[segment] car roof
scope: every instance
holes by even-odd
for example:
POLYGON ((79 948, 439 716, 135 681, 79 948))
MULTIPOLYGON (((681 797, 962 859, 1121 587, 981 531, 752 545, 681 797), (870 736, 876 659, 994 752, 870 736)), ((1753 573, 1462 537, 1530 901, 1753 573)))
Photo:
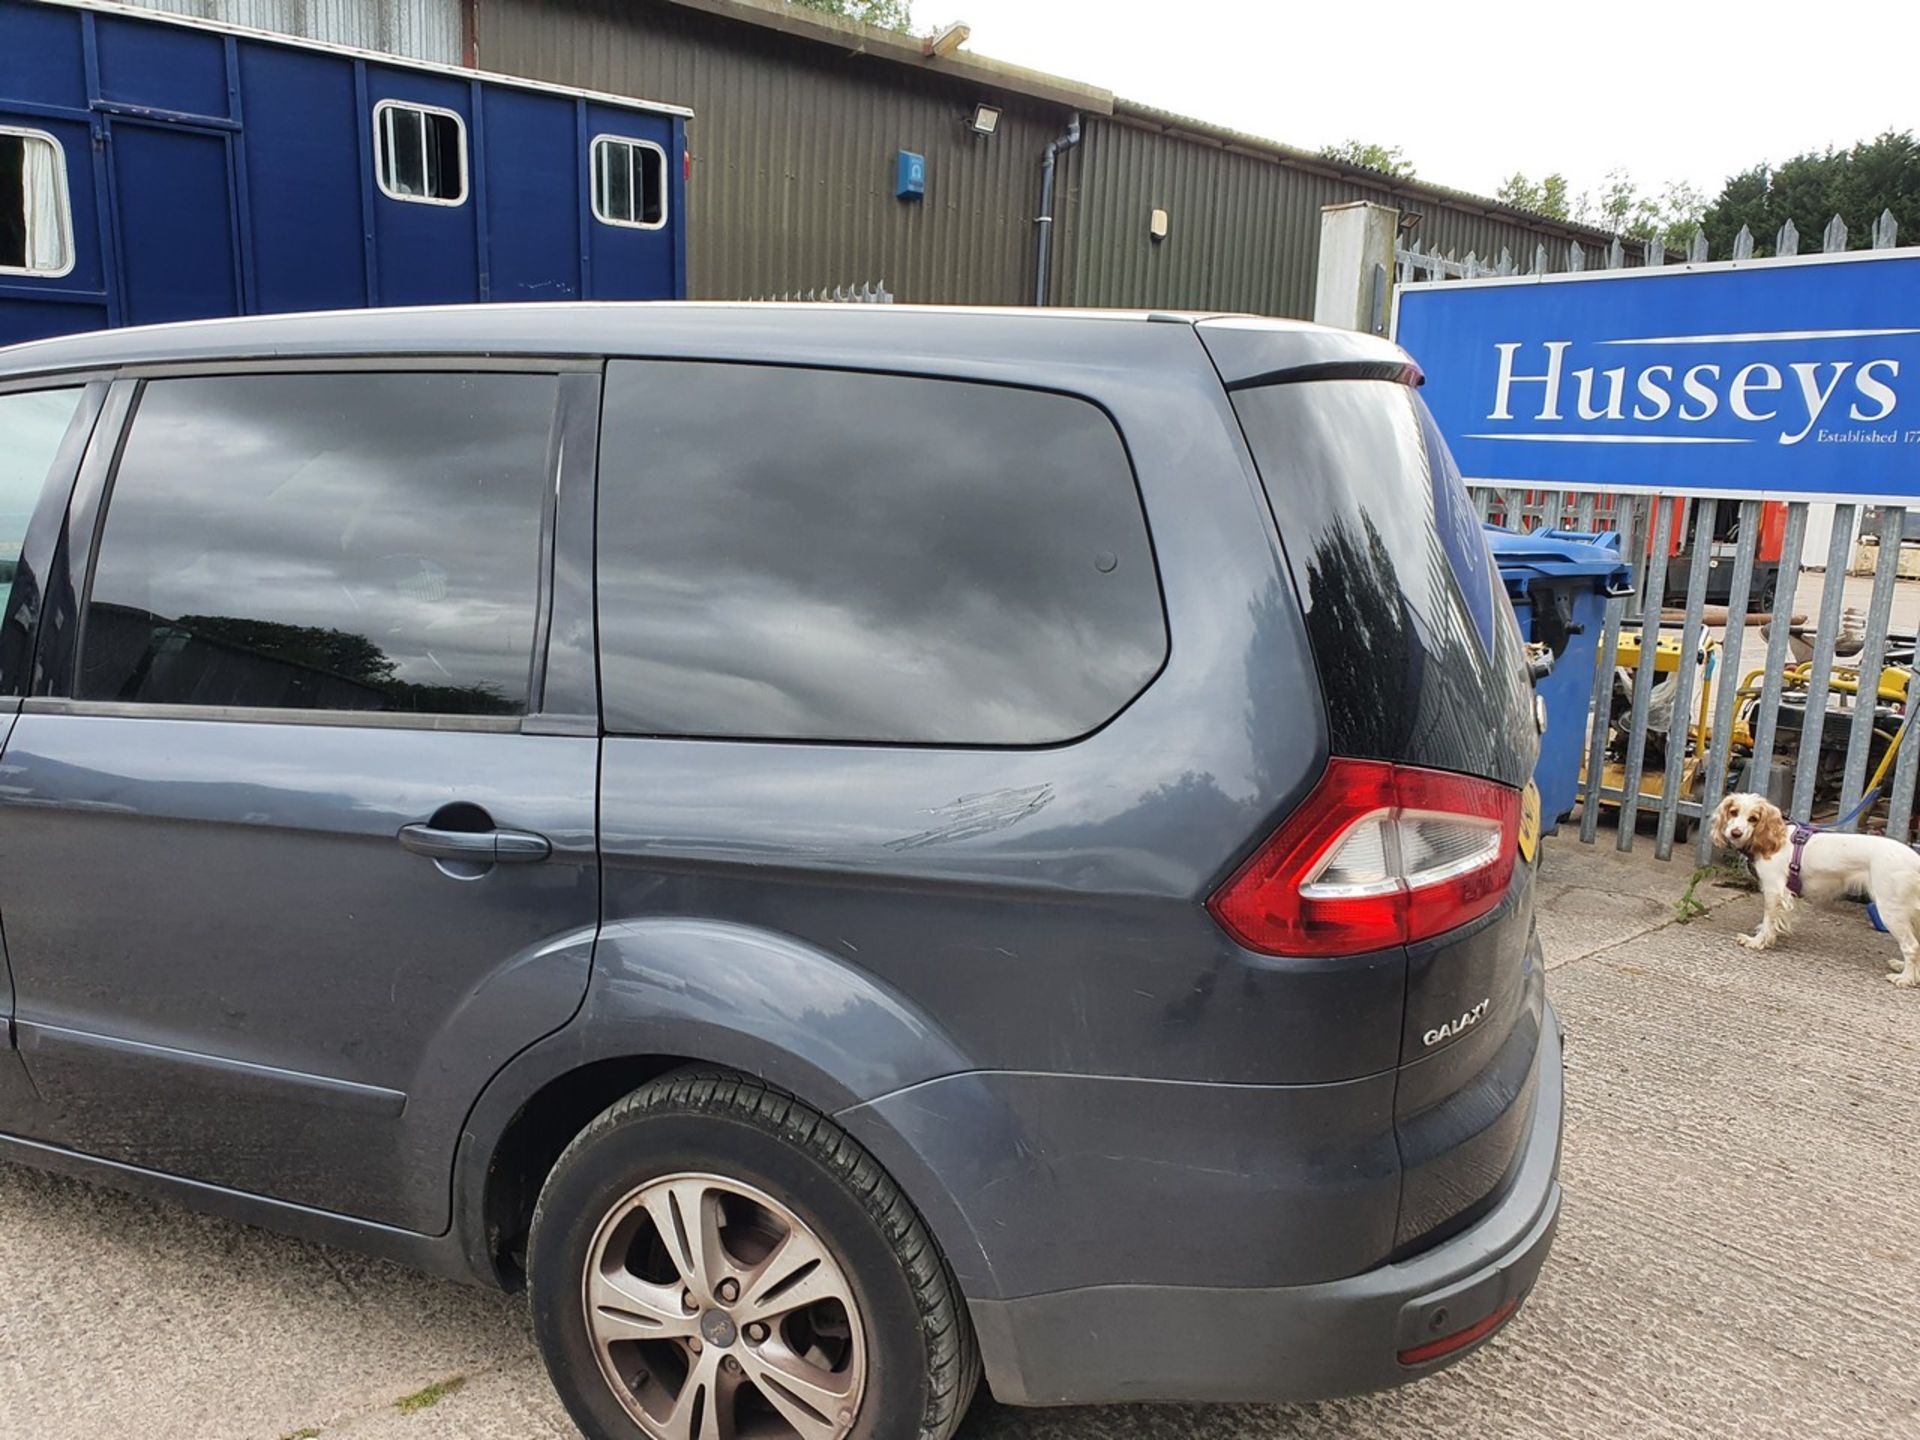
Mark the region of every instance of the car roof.
POLYGON ((584 358, 636 356, 817 360, 884 366, 993 354, 1043 367, 1047 362, 1124 363, 1131 336, 1144 354, 1162 355, 1168 327, 1205 327, 1233 352, 1253 356, 1230 367, 1251 372, 1361 360, 1406 365, 1405 354, 1383 339, 1298 321, 1189 312, 953 307, 864 304, 648 301, 644 302, 550 302, 390 308, 223 318, 95 331, 0 347, 0 380, 122 367, 236 361, 442 356, 584 358))

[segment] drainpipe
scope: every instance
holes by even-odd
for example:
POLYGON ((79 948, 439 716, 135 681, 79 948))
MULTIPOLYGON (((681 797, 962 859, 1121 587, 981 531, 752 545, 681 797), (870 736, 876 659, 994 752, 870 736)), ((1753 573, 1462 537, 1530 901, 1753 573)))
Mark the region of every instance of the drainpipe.
POLYGON ((1043 156, 1040 213, 1036 221, 1038 227, 1035 305, 1042 306, 1048 305, 1050 259, 1053 228, 1056 163, 1059 153, 1080 143, 1082 136, 1081 117, 1077 112, 1071 117, 1066 134, 1048 143, 1043 156))

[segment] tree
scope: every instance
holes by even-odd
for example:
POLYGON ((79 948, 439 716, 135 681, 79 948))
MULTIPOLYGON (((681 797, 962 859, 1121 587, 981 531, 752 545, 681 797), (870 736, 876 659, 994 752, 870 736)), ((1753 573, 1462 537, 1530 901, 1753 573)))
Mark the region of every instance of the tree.
POLYGON ((1816 249, 1831 217, 1838 213, 1848 227, 1851 244, 1861 245, 1884 210, 1893 213, 1902 238, 1920 238, 1920 142, 1912 132, 1888 132, 1848 148, 1802 153, 1774 167, 1764 162, 1730 177, 1706 213, 1705 227, 1715 254, 1730 254, 1735 235, 1744 224, 1754 236, 1757 254, 1771 254, 1777 233, 1784 221, 1792 220, 1804 249, 1816 249))
POLYGON ((1687 248, 1707 206, 1705 197, 1689 183, 1676 181, 1665 184, 1658 195, 1643 193, 1627 171, 1617 168, 1608 173, 1598 193, 1583 192, 1573 210, 1573 219, 1630 239, 1661 244, 1672 250, 1687 248))
POLYGON ((912 30, 911 0, 786 0, 790 4, 906 33, 912 30))
POLYGON ((1571 215, 1567 181, 1564 175, 1557 172, 1546 176, 1536 185, 1524 173, 1516 172, 1498 187, 1494 195, 1501 203, 1559 220, 1566 220, 1571 215))
POLYGON ((1375 170, 1397 179, 1413 179, 1416 175, 1414 166, 1405 157, 1400 147, 1349 139, 1342 142, 1324 147, 1320 152, 1323 157, 1349 165, 1360 166, 1375 170))

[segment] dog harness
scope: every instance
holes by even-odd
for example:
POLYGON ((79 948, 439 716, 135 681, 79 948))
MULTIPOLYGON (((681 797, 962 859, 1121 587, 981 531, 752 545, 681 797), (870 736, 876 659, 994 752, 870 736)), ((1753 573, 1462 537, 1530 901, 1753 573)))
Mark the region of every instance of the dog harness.
POLYGON ((1816 832, 1816 827, 1795 820, 1791 825, 1791 850, 1786 883, 1788 892, 1797 899, 1802 894, 1802 866, 1804 847, 1816 832))

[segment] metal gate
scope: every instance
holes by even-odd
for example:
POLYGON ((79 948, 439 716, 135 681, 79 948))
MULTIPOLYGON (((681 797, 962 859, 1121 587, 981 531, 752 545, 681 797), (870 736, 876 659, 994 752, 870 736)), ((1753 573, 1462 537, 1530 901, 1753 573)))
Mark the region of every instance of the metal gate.
POLYGON ((1731 788, 1767 791, 1793 817, 1911 838, 1920 738, 1906 744, 1915 636, 1891 634, 1907 510, 1870 507, 1856 556, 1854 530, 1860 506, 1837 504, 1819 595, 1802 625, 1793 625, 1810 505, 1798 503, 1476 487, 1481 517, 1514 529, 1617 530, 1635 577, 1634 596, 1609 600, 1590 708, 1580 812, 1580 839, 1594 843, 1603 807, 1618 809, 1617 849, 1632 850, 1640 818, 1655 818, 1655 855, 1670 859, 1679 832, 1690 827, 1701 864, 1712 858, 1706 818, 1731 788), (1781 519, 1770 626, 1739 622, 1763 613, 1764 587, 1755 585, 1770 509, 1781 519), (1871 565, 1872 587, 1857 625, 1847 623, 1846 582, 1857 561, 1871 565), (1726 589, 1724 606, 1708 608, 1709 580, 1726 589), (1655 681, 1671 655, 1671 681, 1655 681), (1657 711, 1669 717, 1664 735, 1657 730, 1657 711), (1672 687, 1655 706, 1656 685, 1672 687), (1627 683, 1616 704, 1616 676, 1627 683))

